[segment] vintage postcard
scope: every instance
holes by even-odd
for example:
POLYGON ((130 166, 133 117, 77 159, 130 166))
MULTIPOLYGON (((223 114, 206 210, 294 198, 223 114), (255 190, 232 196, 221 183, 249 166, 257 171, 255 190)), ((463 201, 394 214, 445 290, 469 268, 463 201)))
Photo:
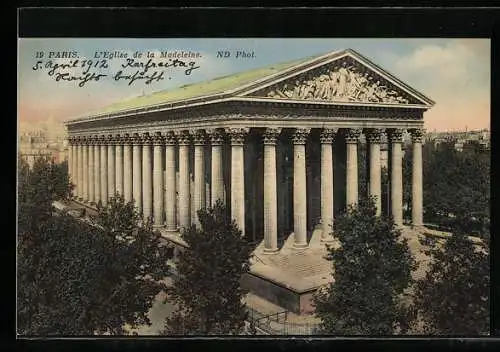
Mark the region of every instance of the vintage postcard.
POLYGON ((489 335, 490 141, 490 41, 486 39, 351 39, 335 38, 309 39, 231 39, 21 38, 18 43, 18 183, 17 336, 148 335, 295 335, 328 336, 375 335, 489 335))

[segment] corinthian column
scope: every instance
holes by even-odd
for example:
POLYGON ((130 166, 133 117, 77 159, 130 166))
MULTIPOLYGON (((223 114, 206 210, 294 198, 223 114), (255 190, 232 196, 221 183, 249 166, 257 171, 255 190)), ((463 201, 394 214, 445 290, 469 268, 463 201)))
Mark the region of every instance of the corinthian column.
POLYGON ((187 228, 191 225, 190 218, 190 196, 189 161, 189 149, 191 138, 188 131, 183 131, 178 135, 179 141, 179 191, 178 198, 179 220, 181 228, 187 228))
POLYGON ((79 138, 78 151, 78 189, 77 187, 78 193, 78 198, 83 201, 83 145, 84 141, 83 138, 79 138))
POLYGON ((266 128, 266 129, 263 135, 264 151, 264 253, 274 253, 278 250, 277 243, 277 228, 278 224, 277 209, 277 181, 276 158, 276 145, 281 129, 275 128, 266 128))
MULTIPOLYGON (((206 141, 206 136, 203 130, 197 130, 194 135, 194 193, 194 206, 195 212, 201 209, 205 209, 205 179, 204 156, 204 148, 206 141)), ((199 220, 197 214, 192 214, 192 221, 198 225, 196 226, 200 226, 199 220)))
POLYGON ((83 162, 83 180, 82 184, 83 184, 82 198, 84 202, 88 202, 88 138, 84 136, 82 148, 83 162))
POLYGON ((124 189, 123 180, 124 176, 123 171, 123 140, 121 135, 117 135, 115 139, 115 158, 116 186, 115 191, 123 197, 124 189))
POLYGON ((143 212, 143 216, 146 221, 152 217, 152 200, 153 196, 152 191, 152 164, 151 160, 152 148, 152 140, 148 133, 144 133, 143 138, 142 163, 142 180, 143 212))
POLYGON ((88 201, 92 204, 96 203, 95 202, 95 182, 94 173, 95 175, 94 166, 95 159, 94 154, 95 146, 95 142, 94 138, 89 138, 88 159, 88 181, 89 185, 88 192, 88 201))
POLYGON ((219 130, 214 130, 210 132, 211 150, 211 173, 212 177, 211 190, 211 201, 212 207, 219 200, 224 203, 224 192, 223 169, 222 153, 223 139, 223 133, 219 130))
POLYGON ((68 174, 70 182, 74 182, 73 179, 73 171, 72 166, 73 168, 73 141, 72 137, 68 137, 68 174))
POLYGON ((369 193, 371 197, 375 197, 376 215, 380 216, 382 207, 381 204, 381 199, 382 195, 381 190, 381 178, 380 147, 382 130, 378 129, 371 129, 367 131, 367 139, 369 144, 370 152, 369 168, 370 172, 369 177, 369 193))
POLYGON ((165 206, 166 212, 166 231, 177 231, 176 202, 176 176, 175 153, 176 136, 172 130, 166 133, 165 144, 165 158, 166 180, 165 198, 166 202, 165 206))
POLYGON ((321 215, 322 233, 321 240, 324 242, 329 242, 333 241, 333 237, 331 236, 333 219, 334 219, 334 203, 333 156, 332 145, 337 129, 323 129, 320 135, 321 151, 321 215))
POLYGON ((244 181, 244 143, 245 137, 249 130, 245 128, 234 128, 229 130, 231 142, 231 216, 235 221, 242 233, 243 237, 245 233, 245 204, 244 181))
POLYGON ((100 160, 101 164, 100 169, 101 175, 100 179, 101 185, 101 201, 103 205, 106 205, 108 200, 108 182, 107 173, 108 169, 107 156, 107 147, 108 141, 106 137, 101 135, 101 142, 100 151, 101 155, 100 160))
POLYGON ((94 201, 96 206, 101 199, 101 184, 100 179, 101 181, 101 176, 100 149, 101 139, 97 136, 95 136, 94 139, 94 201))
MULTIPOLYGON (((71 144, 70 152, 71 156, 70 160, 68 160, 69 169, 71 174, 70 173, 71 178, 70 179, 72 184, 76 186, 76 177, 77 179, 76 172, 76 166, 75 168, 76 162, 76 142, 74 137, 70 137, 69 139, 71 144)), ((76 195, 76 189, 75 187, 72 194, 74 198, 76 195)))
POLYGON ((153 209, 154 227, 162 227, 164 223, 164 186, 163 167, 162 150, 164 142, 163 137, 160 132, 156 132, 154 136, 153 141, 153 155, 153 209))
POLYGON ((107 157, 108 177, 108 199, 113 198, 115 194, 116 188, 116 177, 115 170, 116 172, 115 163, 115 145, 116 141, 112 135, 109 135, 108 138, 107 157))
POLYGON ((400 226, 402 225, 402 195, 403 191, 402 182, 402 156, 401 152, 402 142, 402 135, 403 133, 401 129, 391 129, 389 136, 392 144, 391 155, 391 209, 395 225, 400 226))
POLYGON ((413 146, 413 154, 412 177, 412 225, 415 227, 423 226, 423 181, 422 172, 423 168, 422 159, 422 153, 423 131, 422 129, 412 129, 411 131, 413 146))
POLYGON ((358 171, 357 148, 357 144, 361 133, 361 129, 353 129, 348 129, 345 137, 346 143, 347 154, 346 167, 346 200, 347 206, 357 204, 358 200, 358 171))
POLYGON ((305 145, 310 129, 296 129, 292 137, 294 148, 294 173, 293 196, 294 220, 294 242, 293 247, 296 249, 302 249, 308 247, 307 238, 307 195, 306 172, 306 154, 305 145))
POLYGON ((133 184, 132 177, 133 173, 132 150, 132 146, 133 140, 129 134, 125 134, 123 140, 124 145, 123 146, 123 173, 124 177, 123 188, 123 194, 125 202, 129 202, 133 200, 133 184))
POLYGON ((78 149, 78 141, 77 137, 73 137, 73 159, 72 163, 73 177, 73 181, 74 187, 73 196, 74 198, 78 198, 78 149))
POLYGON ((133 148, 132 152, 133 156, 133 177, 133 197, 134 201, 139 213, 142 213, 143 210, 142 205, 142 163, 141 159, 142 145, 142 139, 136 132, 133 137, 133 148))
POLYGON ((73 167, 75 175, 75 190, 74 195, 75 193, 75 198, 78 199, 80 198, 80 190, 79 185, 80 181, 78 177, 80 176, 80 172, 77 170, 79 170, 80 162, 78 161, 80 158, 80 140, 77 136, 75 139, 75 144, 73 152, 74 156, 75 156, 73 162, 73 167))

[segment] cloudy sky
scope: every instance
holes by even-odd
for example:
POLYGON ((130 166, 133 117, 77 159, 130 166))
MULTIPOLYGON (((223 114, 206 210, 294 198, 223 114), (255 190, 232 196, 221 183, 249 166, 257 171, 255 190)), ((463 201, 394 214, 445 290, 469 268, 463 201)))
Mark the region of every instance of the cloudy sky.
MULTIPOLYGON (((452 130, 489 128, 490 122, 490 41, 486 39, 269 39, 91 39, 24 39, 19 39, 18 94, 18 117, 20 124, 25 126, 39 123, 47 120, 62 121, 91 112, 116 101, 230 74, 280 62, 284 62, 346 48, 352 48, 435 101, 436 105, 425 114, 425 129, 430 130, 452 130), (131 54, 136 51, 153 52, 180 50, 202 53, 197 62, 200 67, 187 76, 180 70, 171 70, 170 78, 146 85, 142 82, 136 82, 129 86, 125 81, 117 82, 109 77, 98 82, 89 82, 82 88, 74 82, 62 81, 56 82, 46 69, 32 70, 36 62, 35 52, 45 51, 44 64, 50 51, 76 51, 80 59, 93 58, 96 52, 117 50, 131 54), (238 50, 253 51, 256 57, 247 59, 235 58, 221 59, 216 57, 219 50, 229 50, 234 52, 238 50)), ((110 60, 109 74, 119 70, 123 60, 110 60)), ((57 59, 55 63, 67 63, 71 59, 57 59)))

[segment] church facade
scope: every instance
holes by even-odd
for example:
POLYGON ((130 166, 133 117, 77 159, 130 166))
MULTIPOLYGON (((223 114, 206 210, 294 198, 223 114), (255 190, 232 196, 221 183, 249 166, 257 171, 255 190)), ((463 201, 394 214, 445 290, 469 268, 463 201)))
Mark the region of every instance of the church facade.
POLYGON ((79 201, 92 206, 100 201, 104 204, 118 191, 127 201, 134 200, 139 211, 171 238, 179 237, 180 229, 198 222, 196 211, 214 204, 220 199, 245 236, 254 241, 263 243, 263 254, 273 254, 280 250, 280 239, 293 235, 293 249, 307 250, 312 232, 321 229, 321 242, 331 242, 331 225, 337 213, 359 200, 358 142, 363 134, 367 144, 367 193, 375 198, 378 212, 382 212, 381 138, 387 139, 390 183, 388 202, 389 211, 397 225, 403 224, 402 137, 405 130, 411 134, 413 155, 412 176, 412 226, 422 226, 422 160, 423 114, 435 103, 353 50, 348 49, 284 64, 279 64, 206 82, 184 86, 174 90, 143 97, 97 114, 66 122, 69 136, 69 172, 76 187, 74 196, 79 201))

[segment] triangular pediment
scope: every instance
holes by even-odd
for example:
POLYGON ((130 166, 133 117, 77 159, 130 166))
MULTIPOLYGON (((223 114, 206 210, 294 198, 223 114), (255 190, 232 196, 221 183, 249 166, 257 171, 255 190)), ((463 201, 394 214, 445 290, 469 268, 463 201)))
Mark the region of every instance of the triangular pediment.
POLYGON ((297 67, 296 72, 290 72, 287 76, 278 78, 273 82, 269 82, 244 93, 246 97, 292 100, 316 101, 338 103, 384 104, 432 106, 434 102, 397 79, 377 66, 353 51, 348 51, 337 58, 333 58, 305 68, 297 67))

